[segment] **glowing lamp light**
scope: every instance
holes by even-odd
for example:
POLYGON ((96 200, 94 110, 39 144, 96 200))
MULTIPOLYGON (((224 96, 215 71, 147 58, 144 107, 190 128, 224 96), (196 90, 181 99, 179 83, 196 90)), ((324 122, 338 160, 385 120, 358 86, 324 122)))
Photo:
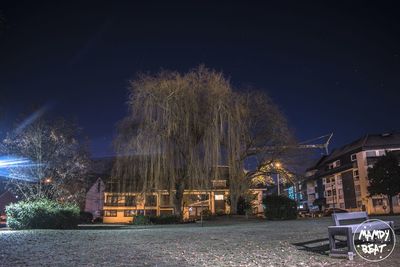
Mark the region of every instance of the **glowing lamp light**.
POLYGON ((279 162, 276 162, 275 165, 276 168, 279 168, 283 165, 279 162))

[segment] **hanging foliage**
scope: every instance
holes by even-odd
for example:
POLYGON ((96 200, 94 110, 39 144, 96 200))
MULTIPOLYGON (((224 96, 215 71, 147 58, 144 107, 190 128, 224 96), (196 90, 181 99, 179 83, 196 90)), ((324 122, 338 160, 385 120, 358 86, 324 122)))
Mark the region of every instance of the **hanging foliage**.
POLYGON ((231 211, 236 214, 237 199, 248 189, 250 181, 244 171, 245 160, 252 156, 261 156, 265 162, 266 155, 271 156, 270 150, 267 154, 262 150, 253 150, 255 146, 275 145, 287 139, 287 131, 286 122, 267 96, 262 94, 252 93, 236 93, 232 91, 230 83, 222 74, 201 66, 185 74, 164 71, 156 75, 141 75, 131 83, 129 102, 129 115, 119 124, 119 134, 115 141, 116 149, 119 155, 113 170, 114 186, 113 191, 136 192, 148 192, 162 189, 174 194, 175 213, 181 214, 184 189, 210 189, 210 181, 217 178, 218 172, 217 166, 221 164, 229 165, 229 184, 232 204, 231 211))

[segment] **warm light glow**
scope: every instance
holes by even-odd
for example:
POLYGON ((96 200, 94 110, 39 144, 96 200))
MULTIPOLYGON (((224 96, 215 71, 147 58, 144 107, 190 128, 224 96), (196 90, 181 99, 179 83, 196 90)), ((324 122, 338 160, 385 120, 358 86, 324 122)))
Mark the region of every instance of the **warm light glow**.
POLYGON ((279 168, 283 165, 279 162, 276 162, 275 165, 276 168, 279 168))
POLYGON ((46 180, 45 178, 45 183, 50 183, 52 181, 51 178, 47 178, 46 180))

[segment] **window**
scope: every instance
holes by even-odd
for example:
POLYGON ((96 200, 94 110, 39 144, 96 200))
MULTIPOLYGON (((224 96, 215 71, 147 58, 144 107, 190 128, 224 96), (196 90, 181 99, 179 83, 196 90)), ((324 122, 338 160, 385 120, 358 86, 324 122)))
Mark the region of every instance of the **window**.
POLYGON ((156 216, 157 214, 157 210, 151 209, 147 210, 145 210, 145 215, 152 216, 156 216))
POLYGON ((146 206, 150 206, 153 207, 157 206, 157 196, 155 195, 147 195, 146 198, 146 203, 145 201, 146 206))
POLYGON ((323 184, 327 183, 326 182, 326 178, 323 178, 323 184))
POLYGON ((361 190, 361 186, 359 185, 355 185, 355 190, 356 192, 360 192, 361 190))
POLYGON ((136 206, 136 196, 125 196, 125 206, 136 206))
POLYGON ((332 191, 331 190, 327 190, 327 196, 331 196, 332 195, 332 191))
POLYGON ((326 178, 326 183, 330 183, 330 178, 326 178))
POLYGON ((357 201, 357 207, 362 207, 362 201, 357 201))
POLYGON ((107 217, 117 217, 117 211, 115 210, 105 210, 104 212, 104 216, 107 217))
POLYGON ((332 192, 335 197, 336 195, 336 189, 333 189, 332 192))
POLYGON ((170 195, 164 194, 160 196, 160 206, 169 206, 171 205, 170 200, 170 195))
POLYGON ((342 209, 346 208, 345 207, 344 203, 340 203, 340 208, 342 209))
POLYGON ((373 206, 382 206, 383 204, 383 199, 372 199, 373 201, 373 206))
POLYGON ((124 217, 132 217, 136 214, 136 210, 124 210, 124 217))
POLYGON ((119 196, 112 195, 108 195, 106 199, 106 205, 113 206, 118 206, 120 204, 124 203, 124 198, 119 196))
POLYGON ((341 165, 341 161, 339 160, 335 160, 337 161, 333 162, 333 167, 335 168, 340 166, 341 165))
POLYGON ((328 170, 335 168, 340 166, 341 164, 340 160, 337 160, 332 163, 329 163, 328 166, 328 170))
POLYGON ((376 157, 377 155, 376 156, 376 151, 374 150, 370 151, 366 151, 366 157, 376 157))
POLYGON ((359 171, 357 170, 353 170, 353 176, 355 180, 359 180, 359 171))
POLYGON ((224 195, 215 195, 215 200, 224 200, 224 195))
POLYGON ((355 153, 353 154, 351 154, 350 159, 351 157, 351 161, 356 161, 357 159, 357 157, 355 153))

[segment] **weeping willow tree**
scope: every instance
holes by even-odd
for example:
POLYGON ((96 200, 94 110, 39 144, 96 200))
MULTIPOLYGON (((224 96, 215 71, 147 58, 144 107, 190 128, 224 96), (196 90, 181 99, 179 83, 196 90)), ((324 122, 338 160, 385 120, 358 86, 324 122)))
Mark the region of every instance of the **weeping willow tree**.
MULTIPOLYGON (((121 190, 128 186, 132 190, 142 192, 148 192, 161 189, 167 190, 174 195, 173 200, 176 213, 181 215, 184 189, 205 189, 210 188, 210 181, 216 178, 218 171, 215 167, 222 161, 221 144, 233 128, 231 124, 238 123, 229 116, 231 91, 229 82, 221 74, 207 69, 202 66, 183 75, 176 72, 162 72, 156 75, 140 75, 138 79, 131 83, 130 96, 128 104, 130 109, 129 116, 121 123, 116 145, 119 156, 114 168, 113 174, 119 181, 121 190)), ((232 140, 228 142, 234 142, 234 135, 231 135, 232 140)))
POLYGON ((236 93, 232 91, 230 83, 220 73, 200 67, 185 74, 165 71, 155 75, 141 75, 130 84, 129 113, 119 126, 119 133, 115 145, 119 156, 113 169, 113 176, 116 181, 114 191, 135 192, 144 193, 162 189, 169 191, 177 214, 182 214, 183 192, 188 189, 210 189, 211 180, 217 178, 219 164, 229 165, 229 181, 231 212, 236 213, 237 203, 249 187, 249 177, 244 171, 245 161, 250 157, 261 157, 264 162, 268 153, 263 150, 254 150, 256 146, 276 145, 287 139, 287 127, 282 115, 266 95, 255 93, 236 93))

